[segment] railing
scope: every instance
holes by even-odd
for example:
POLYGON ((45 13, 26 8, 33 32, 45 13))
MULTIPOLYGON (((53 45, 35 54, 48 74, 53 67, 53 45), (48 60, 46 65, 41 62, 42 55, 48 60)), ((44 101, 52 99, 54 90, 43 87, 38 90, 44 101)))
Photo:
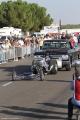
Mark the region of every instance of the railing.
POLYGON ((0 52, 0 63, 2 63, 6 62, 10 60, 14 60, 14 61, 19 58, 24 58, 26 56, 31 55, 40 49, 39 46, 29 46, 25 47, 13 47, 9 49, 5 50, 1 49, 0 52))

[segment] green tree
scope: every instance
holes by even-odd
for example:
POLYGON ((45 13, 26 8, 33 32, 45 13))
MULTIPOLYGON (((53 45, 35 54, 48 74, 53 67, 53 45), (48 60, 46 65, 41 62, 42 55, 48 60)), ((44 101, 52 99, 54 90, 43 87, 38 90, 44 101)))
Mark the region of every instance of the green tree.
POLYGON ((26 2, 21 0, 16 0, 18 1, 14 1, 2 2, 0 6, 0 25, 1 27, 6 26, 11 26, 20 28, 24 30, 25 32, 26 30, 33 31, 38 31, 45 25, 50 25, 53 21, 53 19, 49 16, 51 15, 47 14, 46 9, 47 8, 41 7, 37 4, 34 3, 30 4, 26 2))

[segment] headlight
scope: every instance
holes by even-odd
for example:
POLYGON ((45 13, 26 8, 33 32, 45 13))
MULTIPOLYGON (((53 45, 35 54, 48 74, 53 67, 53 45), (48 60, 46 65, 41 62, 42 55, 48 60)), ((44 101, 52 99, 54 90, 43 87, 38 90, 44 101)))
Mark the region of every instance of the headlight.
POLYGON ((67 55, 62 55, 62 60, 68 60, 69 58, 69 56, 67 55))

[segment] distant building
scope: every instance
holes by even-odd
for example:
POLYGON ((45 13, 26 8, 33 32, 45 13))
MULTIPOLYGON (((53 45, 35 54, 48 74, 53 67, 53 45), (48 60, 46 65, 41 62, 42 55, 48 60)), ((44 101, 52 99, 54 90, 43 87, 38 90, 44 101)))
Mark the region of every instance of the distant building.
POLYGON ((74 28, 76 29, 64 29, 60 30, 61 35, 63 33, 72 34, 76 33, 80 33, 80 29, 74 28))
POLYGON ((10 27, 2 27, 4 28, 0 28, 0 36, 12 36, 21 37, 22 35, 22 30, 18 28, 10 27))
POLYGON ((52 24, 49 26, 44 26, 43 30, 40 31, 41 34, 45 34, 54 33, 59 33, 60 29, 60 26, 57 24, 52 24))

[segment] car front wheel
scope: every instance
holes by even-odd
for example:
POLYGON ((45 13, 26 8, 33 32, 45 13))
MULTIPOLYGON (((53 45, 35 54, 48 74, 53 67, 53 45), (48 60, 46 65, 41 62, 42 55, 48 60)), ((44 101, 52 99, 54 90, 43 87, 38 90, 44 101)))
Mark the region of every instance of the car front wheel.
POLYGON ((66 71, 70 71, 71 69, 71 63, 67 64, 65 68, 66 68, 66 71))

